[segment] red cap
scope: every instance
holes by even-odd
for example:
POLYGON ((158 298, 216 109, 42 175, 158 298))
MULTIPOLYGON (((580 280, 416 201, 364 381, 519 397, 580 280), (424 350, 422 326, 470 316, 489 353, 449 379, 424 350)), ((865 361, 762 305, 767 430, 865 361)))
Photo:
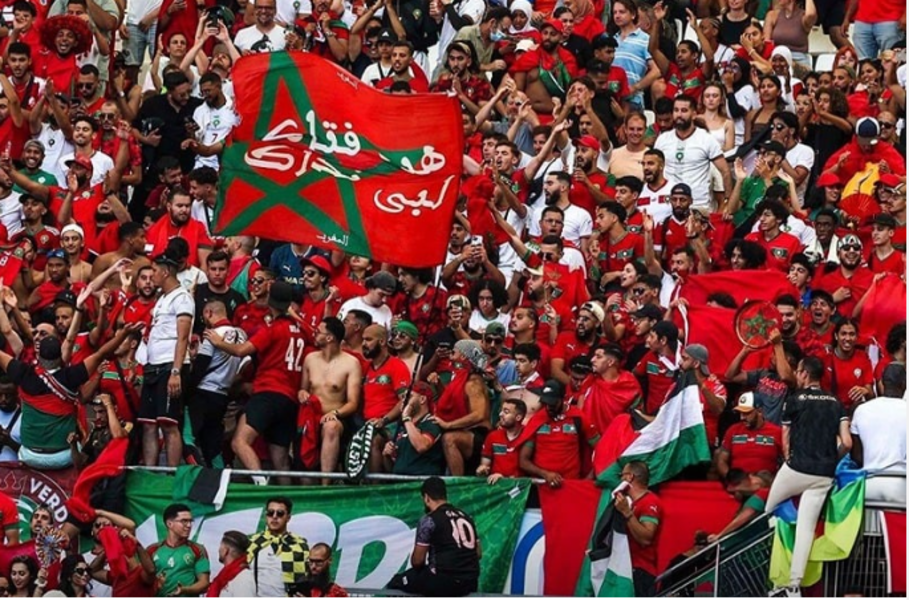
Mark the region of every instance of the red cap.
POLYGON ((541 30, 548 26, 552 27, 560 33, 564 33, 564 24, 558 19, 547 19, 541 26, 541 30))
POLYGON ((582 147, 580 146, 591 148, 595 150, 600 150, 601 146, 599 140, 593 136, 588 134, 580 137, 575 140, 577 146, 582 147))
POLYGON ((320 255, 315 255, 311 257, 301 259, 301 264, 306 265, 310 265, 321 271, 325 276, 330 276, 332 272, 331 266, 327 259, 320 255))
POLYGON ((836 185, 842 185, 842 184, 838 176, 832 173, 823 173, 816 181, 815 185, 818 187, 826 187, 836 185))
POLYGON ((93 171, 93 165, 90 158, 83 155, 77 155, 73 157, 75 158, 69 160, 65 163, 68 168, 71 168, 75 163, 83 167, 89 171, 93 171))
POLYGON ((878 181, 880 185, 891 188, 895 188, 902 184, 902 180, 898 176, 891 173, 884 173, 886 174, 881 174, 878 181))

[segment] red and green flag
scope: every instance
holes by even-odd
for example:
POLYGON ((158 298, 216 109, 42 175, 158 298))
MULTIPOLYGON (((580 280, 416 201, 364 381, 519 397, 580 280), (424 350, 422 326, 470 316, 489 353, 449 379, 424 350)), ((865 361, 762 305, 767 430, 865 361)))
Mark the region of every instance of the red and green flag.
POLYGON ((220 191, 213 228, 220 235, 254 235, 340 250, 403 266, 428 267, 443 262, 458 193, 463 155, 463 132, 460 106, 454 97, 438 94, 396 95, 379 92, 330 62, 309 53, 276 52, 242 57, 231 74, 236 96, 235 110, 240 118, 223 153, 220 191))

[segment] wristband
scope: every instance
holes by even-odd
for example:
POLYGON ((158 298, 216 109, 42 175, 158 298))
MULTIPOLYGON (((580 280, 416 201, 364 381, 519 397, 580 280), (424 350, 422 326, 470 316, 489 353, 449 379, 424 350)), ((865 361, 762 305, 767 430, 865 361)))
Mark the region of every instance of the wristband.
POLYGON ((170 372, 171 376, 179 376, 180 374, 180 369, 176 368, 172 368, 170 372))

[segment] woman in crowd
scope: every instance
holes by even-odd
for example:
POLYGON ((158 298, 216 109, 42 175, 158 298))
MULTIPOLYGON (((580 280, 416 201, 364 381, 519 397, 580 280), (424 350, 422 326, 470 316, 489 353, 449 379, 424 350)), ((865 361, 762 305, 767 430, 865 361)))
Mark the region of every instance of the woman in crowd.
POLYGON ((470 330, 482 335, 488 325, 493 322, 501 323, 507 330, 511 315, 500 310, 507 305, 508 299, 505 288, 498 282, 487 279, 483 279, 472 287, 468 296, 474 309, 471 314, 469 325, 470 330))
POLYGON ((764 37, 778 46, 786 46, 791 50, 793 61, 807 70, 812 70, 812 57, 808 54, 809 48, 809 35, 816 21, 818 16, 814 0, 805 0, 805 8, 798 5, 798 0, 777 0, 775 8, 768 11, 764 23, 764 37))
POLYGON ((68 597, 89 597, 91 588, 91 575, 88 564, 80 555, 70 555, 65 558, 62 563, 60 577, 60 590, 68 597))
POLYGON ((724 152, 730 150, 735 147, 735 131, 734 122, 728 116, 726 110, 727 103, 725 89, 721 84, 715 82, 706 84, 702 93, 700 107, 700 119, 707 131, 717 140, 724 152))
POLYGON ((747 143, 753 139, 761 139, 770 126, 773 114, 786 109, 782 85, 776 75, 765 75, 759 78, 758 91, 760 106, 751 110, 746 118, 744 139, 747 143))
POLYGON ((852 136, 852 126, 848 119, 849 115, 849 108, 845 97, 842 92, 832 87, 823 87, 815 95, 812 112, 802 129, 802 136, 804 143, 815 150, 815 161, 812 173, 817 176, 822 172, 823 166, 832 154, 850 140, 852 136))
POLYGON ((44 588, 47 584, 46 580, 39 582, 39 567, 37 561, 31 556, 22 555, 14 558, 10 565, 8 596, 21 598, 42 596, 44 592, 44 588))

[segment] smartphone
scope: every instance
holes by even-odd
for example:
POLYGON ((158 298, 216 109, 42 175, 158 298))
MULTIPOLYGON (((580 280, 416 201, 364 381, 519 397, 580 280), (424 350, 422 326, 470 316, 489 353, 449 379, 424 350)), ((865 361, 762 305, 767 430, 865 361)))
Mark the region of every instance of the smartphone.
POLYGON ((482 236, 472 236, 471 241, 471 245, 476 246, 482 246, 483 244, 483 240, 482 236))

